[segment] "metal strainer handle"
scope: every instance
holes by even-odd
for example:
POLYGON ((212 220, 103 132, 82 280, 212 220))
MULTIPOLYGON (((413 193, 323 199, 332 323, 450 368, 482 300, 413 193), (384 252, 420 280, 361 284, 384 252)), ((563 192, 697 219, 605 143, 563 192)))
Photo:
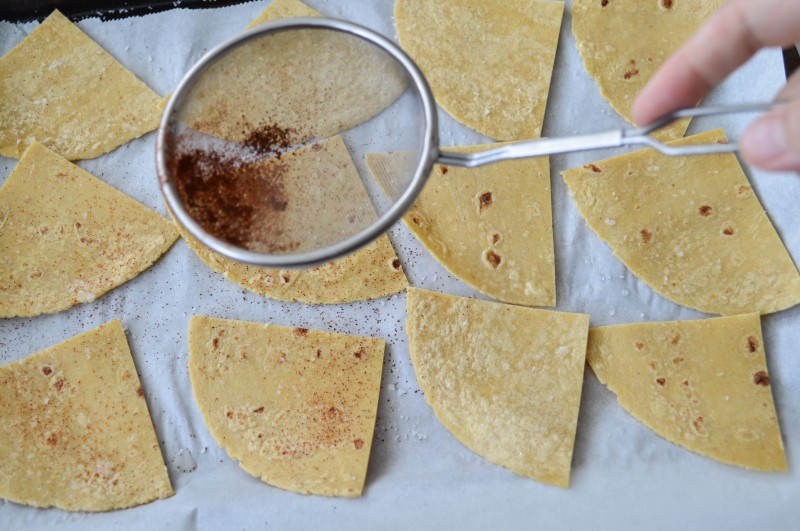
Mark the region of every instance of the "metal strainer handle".
POLYGON ((636 145, 648 146, 668 156, 681 156, 737 152, 738 146, 737 142, 673 146, 665 144, 650 136, 655 132, 680 119, 692 117, 746 113, 762 113, 781 106, 782 101, 763 103, 713 106, 681 109, 670 113, 650 124, 641 128, 612 130, 598 133, 512 142, 499 147, 468 154, 445 151, 439 151, 438 163, 472 168, 505 160, 532 157, 580 151, 636 145))

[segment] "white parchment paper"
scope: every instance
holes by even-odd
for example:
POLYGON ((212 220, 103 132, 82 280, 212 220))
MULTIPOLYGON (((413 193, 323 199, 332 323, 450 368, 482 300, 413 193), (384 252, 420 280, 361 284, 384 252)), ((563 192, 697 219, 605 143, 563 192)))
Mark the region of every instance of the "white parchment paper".
MULTIPOLYGON (((173 498, 122 511, 88 514, 36 509, 0 500, 0 529, 42 528, 143 529, 422 529, 607 528, 630 529, 794 529, 800 516, 800 335, 800 306, 762 319, 772 385, 789 463, 789 474, 766 474, 743 470, 703 458, 658 437, 616 405, 615 397, 587 369, 569 490, 548 486, 516 475, 471 453, 438 423, 419 390, 410 362, 405 331, 405 294, 373 301, 339 306, 315 306, 271 301, 246 291, 211 271, 180 241, 144 274, 94 301, 54 315, 0 320, 0 364, 15 360, 118 317, 123 322, 176 494, 173 498), (219 448, 204 425, 191 391, 187 368, 187 326, 191 313, 380 337, 388 341, 376 432, 363 498, 351 500, 297 495, 267 485, 245 473, 219 448)), ((568 196, 559 172, 613 154, 609 151, 552 157, 551 161, 559 310, 589 313, 593 325, 705 317, 663 299, 630 273, 586 226, 568 196)), ((238 32, 269 4, 261 1, 232 7, 204 10, 177 10, 115 21, 83 20, 79 26, 162 96, 172 90, 186 71, 206 51, 238 32)), ((622 127, 624 123, 602 99, 583 68, 575 46, 567 2, 544 130, 547 137, 622 127)), ((158 189, 154 166, 154 132, 80 166, 154 210, 166 214, 158 189)), ((753 186, 795 260, 800 259, 800 177, 790 174, 767 174, 748 169, 753 186)), ((780 51, 770 50, 760 54, 712 94, 707 103, 769 100, 784 82, 780 51)), ((413 286, 459 295, 486 298, 447 274, 400 225, 389 232, 413 286)), ((321 13, 361 23, 394 38, 391 1, 307 0, 321 13)), ((440 112, 444 146, 488 141, 440 112)), ((9 50, 37 25, 0 23, 0 54, 9 50)), ((739 117, 694 123, 690 132, 722 126, 735 138, 746 122, 739 117)), ((0 158, 0 184, 10 173, 17 161, 0 158)))

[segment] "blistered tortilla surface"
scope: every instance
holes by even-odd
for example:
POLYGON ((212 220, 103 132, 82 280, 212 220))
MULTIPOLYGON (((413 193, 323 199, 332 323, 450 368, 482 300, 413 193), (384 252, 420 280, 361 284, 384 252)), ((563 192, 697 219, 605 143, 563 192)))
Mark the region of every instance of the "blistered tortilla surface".
MULTIPOLYGON (((405 224, 445 268, 470 286, 500 301, 531 306, 556 306, 556 294, 549 161, 543 158, 509 161, 472 169, 436 165, 422 192, 403 219, 405 224)), ((391 174, 404 166, 397 158, 404 154, 367 154, 367 165, 378 183, 394 182, 391 174)), ((481 150, 488 146, 447 148, 455 152, 469 153, 481 150)))
MULTIPOLYGON (((788 308, 800 302, 800 273, 762 207, 735 156, 730 154, 689 157, 669 157, 648 149, 592 163, 562 173, 572 197, 590 228, 606 243, 631 271, 657 292, 673 302, 711 314, 729 315, 756 312, 766 314, 788 308)), ((717 130, 675 141, 673 145, 726 142, 725 134, 717 130)))
POLYGON ((594 372, 616 395, 621 406, 659 435, 694 452, 728 464, 764 471, 787 471, 787 465, 768 374, 759 314, 748 314, 693 321, 625 324, 594 328, 590 330, 587 360, 594 372))
MULTIPOLYGON (((576 42, 586 70, 596 82, 602 95, 625 120, 632 123, 631 108, 636 97, 666 59, 699 28, 702 23, 722 4, 724 0, 606 0, 572 0, 572 27, 576 42)), ((663 141, 683 137, 690 120, 681 120, 655 134, 663 141)))

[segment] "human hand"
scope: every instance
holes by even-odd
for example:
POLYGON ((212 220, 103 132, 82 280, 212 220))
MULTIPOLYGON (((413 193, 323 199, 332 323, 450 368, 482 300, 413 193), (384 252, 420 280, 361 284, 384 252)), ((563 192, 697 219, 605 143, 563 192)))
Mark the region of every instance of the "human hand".
MULTIPOLYGON (((694 106, 716 85, 763 47, 792 45, 800 39, 800 0, 731 0, 710 17, 698 32, 676 51, 662 66, 639 95, 632 109, 633 119, 640 124, 646 124, 671 111, 684 107, 694 106)), ((769 170, 785 170, 800 171, 800 72, 795 72, 776 98, 787 103, 761 117, 747 128, 740 139, 741 156, 750 164, 769 170)))

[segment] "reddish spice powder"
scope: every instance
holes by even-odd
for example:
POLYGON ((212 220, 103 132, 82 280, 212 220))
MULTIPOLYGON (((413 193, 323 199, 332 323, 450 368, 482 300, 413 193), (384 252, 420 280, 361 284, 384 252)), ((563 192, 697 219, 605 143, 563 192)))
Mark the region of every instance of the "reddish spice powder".
POLYGON ((252 149, 261 155, 274 156, 280 158, 281 153, 285 152, 295 140, 294 139, 297 135, 293 129, 282 128, 275 124, 267 124, 250 131, 245 131, 244 145, 252 149))
MULTIPOLYGON (((288 207, 288 198, 284 182, 288 168, 282 162, 241 164, 231 154, 196 148, 179 149, 173 158, 173 173, 178 194, 188 214, 210 234, 239 247, 248 248, 256 245, 270 252, 285 252, 299 246, 299 242, 280 243, 273 241, 264 241, 265 235, 256 233, 258 227, 268 226, 273 240, 282 233, 283 213, 288 207)), ((248 138, 252 148, 262 151, 289 144, 289 132, 277 133, 274 127, 265 134, 263 129, 256 131, 248 138)))

